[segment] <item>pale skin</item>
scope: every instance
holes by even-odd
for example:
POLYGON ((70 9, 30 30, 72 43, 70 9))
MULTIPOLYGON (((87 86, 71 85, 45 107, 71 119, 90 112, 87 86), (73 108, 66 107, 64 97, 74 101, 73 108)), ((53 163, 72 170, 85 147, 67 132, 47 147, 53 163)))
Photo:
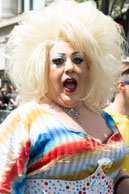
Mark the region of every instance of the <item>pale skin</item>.
POLYGON ((88 134, 94 138, 97 141, 101 143, 105 142, 109 136, 111 136, 113 132, 106 125, 104 120, 100 114, 101 113, 96 113, 92 111, 84 105, 83 101, 81 100, 85 95, 86 87, 86 83, 88 83, 88 78, 89 68, 86 62, 86 58, 81 64, 77 65, 72 62, 72 54, 80 51, 77 51, 79 50, 73 48, 69 43, 64 42, 60 42, 51 48, 49 55, 49 59, 50 63, 49 68, 49 87, 48 96, 49 94, 49 99, 45 100, 42 101, 44 109, 45 108, 46 108, 64 123, 66 124, 67 122, 68 127, 72 128, 77 131, 81 131, 88 134), (73 119, 64 112, 57 107, 53 102, 54 101, 62 105, 62 106, 69 107, 78 107, 81 105, 82 107, 80 111, 81 116, 80 119, 80 123, 75 122, 73 119), (69 92, 64 89, 63 85, 63 81, 70 77, 74 77, 77 81, 77 87, 75 91, 73 92, 69 92), (65 54, 65 60, 64 64, 60 65, 56 65, 52 62, 52 58, 56 56, 61 53, 65 54))
MULTIPOLYGON (((116 95, 113 103, 110 105, 112 110, 118 113, 124 115, 128 115, 129 117, 129 84, 124 82, 125 81, 121 80, 118 83, 119 91, 116 95)), ((127 78, 125 79, 128 79, 129 81, 129 75, 125 77, 127 78)), ((129 64, 128 67, 129 69, 129 64)))
MULTIPOLYGON (((83 132, 88 134, 98 142, 103 143, 113 134, 112 130, 108 128, 99 112, 93 112, 85 105, 81 99, 85 96, 86 92, 86 88, 88 81, 88 76, 90 68, 86 62, 85 58, 79 65, 74 63, 72 59, 73 53, 79 53, 79 51, 71 46, 68 42, 59 42, 50 49, 49 56, 49 67, 48 86, 49 90, 48 93, 48 97, 40 102, 43 106, 45 108, 55 116, 63 123, 74 130, 83 132), (55 102, 65 107, 79 107, 81 106, 79 123, 77 122, 58 107, 54 102, 55 102), (63 84, 65 79, 70 77, 74 77, 77 81, 77 86, 75 91, 73 92, 65 90, 63 84), (53 57, 54 55, 54 60, 59 58, 63 55, 63 64, 59 65, 54 64, 53 57)), ((117 194, 127 194, 129 189, 129 179, 123 181, 120 185, 117 194)), ((118 175, 115 180, 116 181, 120 177, 127 174, 121 169, 118 175)))

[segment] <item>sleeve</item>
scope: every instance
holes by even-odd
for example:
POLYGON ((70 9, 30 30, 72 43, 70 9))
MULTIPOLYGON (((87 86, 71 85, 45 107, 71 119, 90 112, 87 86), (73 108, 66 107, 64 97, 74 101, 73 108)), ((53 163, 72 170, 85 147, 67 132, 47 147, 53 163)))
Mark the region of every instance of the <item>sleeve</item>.
POLYGON ((18 112, 14 110, 4 121, 1 125, 0 128, 0 193, 3 194, 3 193, 22 194, 24 193, 26 178, 27 165, 29 160, 29 152, 31 144, 28 133, 28 129, 26 125, 24 120, 23 120, 18 112))

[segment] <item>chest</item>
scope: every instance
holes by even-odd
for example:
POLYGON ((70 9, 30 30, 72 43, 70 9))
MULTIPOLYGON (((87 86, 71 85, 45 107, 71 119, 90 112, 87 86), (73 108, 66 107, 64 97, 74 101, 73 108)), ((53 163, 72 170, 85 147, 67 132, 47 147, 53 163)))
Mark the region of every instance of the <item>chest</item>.
POLYGON ((36 177, 49 178, 57 178, 63 180, 79 180, 88 176, 93 173, 98 166, 99 165, 104 169, 107 174, 111 173, 115 169, 111 167, 116 160, 116 165, 123 160, 125 153, 125 145, 122 140, 121 134, 115 134, 110 138, 106 144, 102 144, 96 141, 91 137, 85 133, 74 130, 53 119, 49 120, 49 122, 44 122, 42 119, 37 121, 40 123, 33 124, 30 134, 30 138, 32 144, 30 152, 30 158, 28 166, 28 176, 35 174, 36 177))

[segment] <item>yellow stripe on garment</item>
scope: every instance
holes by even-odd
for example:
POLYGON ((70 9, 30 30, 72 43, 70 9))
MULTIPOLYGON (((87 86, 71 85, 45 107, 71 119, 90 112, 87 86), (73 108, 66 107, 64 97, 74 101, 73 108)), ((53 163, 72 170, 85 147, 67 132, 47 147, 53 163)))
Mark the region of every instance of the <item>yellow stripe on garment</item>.
POLYGON ((15 128, 16 129, 17 124, 21 118, 19 114, 16 114, 12 119, 10 122, 8 122, 6 126, 2 125, 0 125, 4 127, 4 129, 0 135, 0 147, 2 143, 3 144, 5 141, 6 140, 7 140, 11 133, 14 132, 15 128))
MULTIPOLYGON (((71 181, 81 180, 88 177, 94 173, 98 166, 94 167, 91 167, 91 168, 87 170, 83 170, 79 172, 74 172, 74 174, 59 175, 55 176, 57 175, 54 175, 54 179, 57 179, 70 181, 73 180, 71 181)), ((53 179, 53 177, 51 176, 46 177, 49 179, 53 179)))
MULTIPOLYGON (((98 167, 99 166, 93 166, 91 167, 90 168, 90 169, 83 170, 80 172, 74 172, 74 174, 58 175, 56 177, 56 173, 54 176, 54 179, 66 180, 68 181, 73 180, 71 181, 80 180, 86 178, 93 174, 98 167)), ((119 170, 118 169, 121 165, 123 161, 123 160, 120 161, 114 164, 111 164, 111 166, 109 165, 102 165, 101 167, 104 173, 107 175, 113 172, 115 172, 115 170, 119 170)), ((48 169, 50 164, 46 165, 45 167, 43 167, 40 169, 29 174, 28 175, 28 176, 36 174, 37 172, 39 173, 46 169, 48 169)), ((48 176, 47 179, 53 179, 53 176, 48 176)), ((52 162, 54 167, 55 164, 55 161, 52 162)))
MULTIPOLYGON (((12 119, 10 119, 11 121, 4 125, 1 125, 1 127, 5 127, 4 128, 1 133, 0 136, 0 146, 8 139, 11 134, 11 133, 15 131, 18 123, 20 121, 22 121, 22 119, 19 113, 16 113, 16 115, 12 116, 12 119)), ((32 110, 31 108, 30 112, 27 113, 26 118, 27 119, 23 120, 24 126, 25 131, 26 129, 27 134, 28 132, 30 128, 30 127, 35 120, 37 118, 41 115, 46 114, 51 114, 46 111, 42 109, 37 109, 39 108, 32 110)))
POLYGON ((31 110, 31 112, 27 114, 27 117, 24 121, 24 126, 27 132, 28 132, 28 130, 34 121, 40 116, 46 114, 46 115, 50 115, 50 113, 45 110, 39 108, 35 108, 37 109, 31 110))
MULTIPOLYGON (((80 174, 80 172, 74 172, 74 174, 58 175, 57 174, 57 177, 55 172, 54 177, 52 176, 47 176, 47 179, 54 179, 52 178, 56 179, 65 180, 69 181, 67 180, 71 181, 70 180, 74 181, 78 179, 79 180, 83 179, 91 175, 97 168, 97 166, 95 167, 92 166, 90 169, 86 170, 82 170, 80 174)), ((49 169, 56 164, 56 160, 53 161, 47 165, 42 167, 41 168, 37 170, 27 174, 27 177, 32 176, 39 173, 43 172, 48 169, 49 169)))
POLYGON ((107 175, 112 173, 113 172, 114 172, 120 168, 123 163, 124 159, 123 157, 123 159, 118 161, 119 162, 112 163, 110 167, 110 165, 103 165, 101 166, 103 170, 103 172, 107 175))

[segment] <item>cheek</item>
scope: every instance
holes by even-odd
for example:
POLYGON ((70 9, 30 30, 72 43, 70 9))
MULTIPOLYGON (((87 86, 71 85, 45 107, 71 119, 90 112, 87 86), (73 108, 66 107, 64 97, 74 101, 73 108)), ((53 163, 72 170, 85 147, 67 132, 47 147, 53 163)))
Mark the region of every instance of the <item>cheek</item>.
POLYGON ((86 67, 82 69, 82 73, 81 78, 82 76, 83 81, 87 81, 89 76, 89 72, 88 67, 87 69, 86 67))
POLYGON ((49 73, 49 78, 48 76, 49 81, 48 79, 49 87, 50 87, 54 89, 56 89, 60 87, 61 79, 60 72, 57 70, 53 68, 52 68, 49 73))
POLYGON ((83 63, 82 68, 81 66, 82 73, 87 74, 89 73, 89 67, 87 63, 85 63, 87 62, 83 63))
POLYGON ((88 81, 89 83, 89 72, 88 68, 85 67, 82 71, 82 73, 80 77, 81 77, 81 82, 80 80, 81 88, 85 94, 89 86, 88 81))
POLYGON ((51 81, 55 79, 56 75, 56 70, 53 64, 52 64, 51 68, 50 66, 48 77, 49 81, 51 81))

